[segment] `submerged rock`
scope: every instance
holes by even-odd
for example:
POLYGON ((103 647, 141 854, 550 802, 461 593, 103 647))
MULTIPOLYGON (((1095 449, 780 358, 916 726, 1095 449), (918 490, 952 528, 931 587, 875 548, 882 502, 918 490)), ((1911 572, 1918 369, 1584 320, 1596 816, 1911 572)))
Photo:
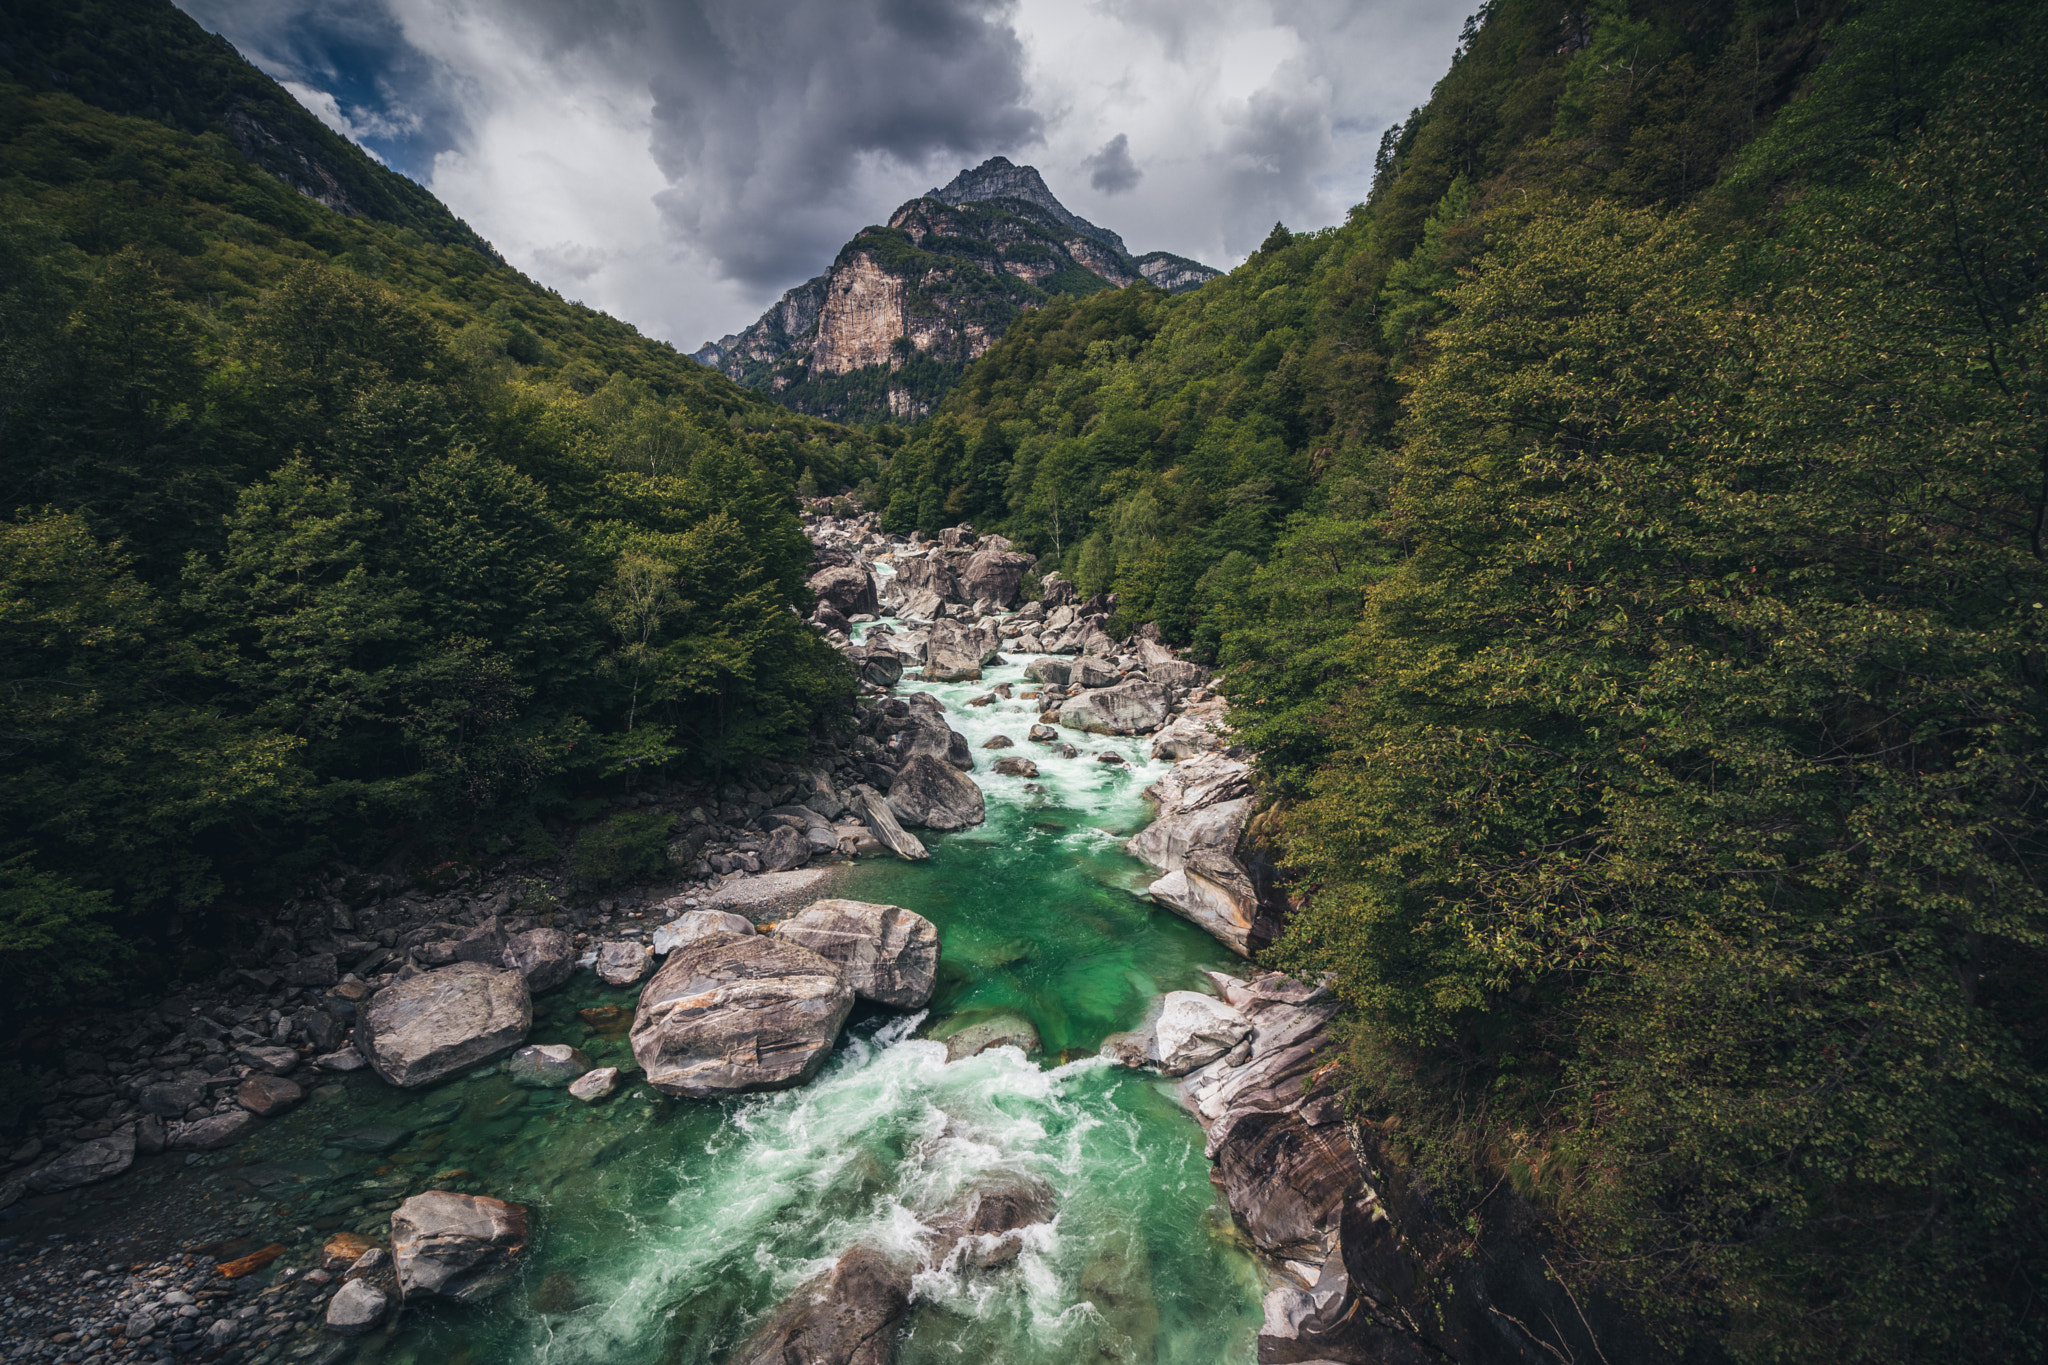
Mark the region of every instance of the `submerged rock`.
POLYGON ((972 779, 929 756, 920 754, 912 757, 896 775, 886 802, 899 820, 908 825, 947 831, 978 825, 986 819, 985 799, 972 779))
POLYGON ((779 923, 774 934, 811 950, 839 967, 858 998, 897 1009, 917 1009, 930 1002, 940 958, 940 939, 935 925, 925 917, 897 906, 828 898, 779 923))
POLYGON ((675 948, 642 993, 631 1030, 633 1052, 651 1084, 665 1093, 693 1098, 708 1098, 749 1090, 785 1088, 808 1080, 825 1062, 854 1001, 853 991, 834 964, 798 944, 767 936, 715 934, 675 948))
POLYGON ((567 1087, 576 1079, 590 1070, 590 1059, 581 1049, 565 1044, 547 1044, 523 1048, 514 1053, 507 1066, 508 1075, 515 1085, 539 1089, 557 1089, 567 1087))
POLYGON ((486 1196, 430 1191, 406 1199, 391 1215, 391 1242, 401 1296, 432 1295, 470 1303, 488 1297, 512 1278, 529 1239, 529 1216, 526 1207, 486 1196))
POLYGON ((427 1085, 516 1048, 532 1028, 531 998, 524 978, 518 971, 462 961, 388 986, 373 997, 358 1023, 356 1042, 378 1075, 392 1084, 410 1089, 427 1085))
POLYGON ((1014 1260, 1023 1248, 1022 1229, 1051 1220, 1054 1204, 1053 1191, 1042 1182, 1028 1177, 998 1175, 984 1180, 966 1192, 960 1199, 928 1221, 935 1237, 927 1256, 929 1264, 942 1269, 960 1268, 988 1269, 1014 1260))
POLYGON ((939 1040, 945 1042, 948 1063, 970 1058, 997 1047, 1015 1046, 1028 1056, 1040 1051, 1041 1043, 1036 1027, 1022 1016, 1004 1014, 977 1021, 939 1040))
POLYGON ((872 1247, 856 1247, 844 1254, 828 1273, 799 1288, 782 1307, 729 1357, 729 1365, 887 1365, 896 1355, 898 1329, 909 1308, 911 1269, 872 1247))

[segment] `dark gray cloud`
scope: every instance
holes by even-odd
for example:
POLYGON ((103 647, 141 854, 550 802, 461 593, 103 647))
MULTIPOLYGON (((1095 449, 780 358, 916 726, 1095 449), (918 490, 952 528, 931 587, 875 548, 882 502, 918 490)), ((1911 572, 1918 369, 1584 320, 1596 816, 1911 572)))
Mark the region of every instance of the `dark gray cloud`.
POLYGON ((661 198, 663 212, 736 279, 765 286, 821 268, 849 234, 848 210, 861 205, 868 180, 946 180, 960 166, 992 153, 1026 151, 1039 137, 1041 120, 1027 104, 1023 48, 1009 23, 1010 5, 996 0, 694 0, 660 7, 650 15, 649 37, 663 58, 650 83, 654 97, 652 151, 673 188, 661 198))
POLYGON ((1127 134, 1119 132, 1083 163, 1089 172, 1091 187, 1106 194, 1114 195, 1134 189, 1142 177, 1142 171, 1131 158, 1127 134))

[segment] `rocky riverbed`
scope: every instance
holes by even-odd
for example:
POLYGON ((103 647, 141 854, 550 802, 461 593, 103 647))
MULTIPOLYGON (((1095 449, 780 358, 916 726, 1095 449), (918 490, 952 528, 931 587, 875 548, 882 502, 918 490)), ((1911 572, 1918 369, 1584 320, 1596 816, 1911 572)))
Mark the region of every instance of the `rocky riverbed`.
POLYGON ((577 904, 554 866, 441 868, 427 885, 343 872, 279 911, 244 964, 173 997, 72 1024, 47 1047, 39 1128, 0 1183, 10 1360, 490 1359, 952 1359, 1307 1359, 1314 1324, 1357 1303, 1331 1289, 1345 1218, 1370 1193, 1323 1071, 1328 1005, 1313 988, 1227 966, 1272 937, 1271 892, 1242 839, 1255 797, 1205 673, 1145 633, 1111 640, 1112 600, 1080 600, 1056 575, 1019 608, 1028 555, 959 527, 930 544, 881 536, 870 520, 815 518, 817 624, 865 678, 848 730, 804 764, 769 766, 719 790, 655 787, 621 804, 670 821, 668 878, 577 904))

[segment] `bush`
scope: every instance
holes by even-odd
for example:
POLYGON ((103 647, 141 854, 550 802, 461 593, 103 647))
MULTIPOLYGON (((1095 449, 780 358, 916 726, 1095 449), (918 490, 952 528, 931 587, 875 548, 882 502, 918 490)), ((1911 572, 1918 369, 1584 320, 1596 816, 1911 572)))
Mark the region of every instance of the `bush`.
POLYGON ((574 879, 587 890, 599 891, 657 875, 666 868, 665 849, 673 818, 665 814, 620 813, 584 832, 578 842, 574 867, 574 879))

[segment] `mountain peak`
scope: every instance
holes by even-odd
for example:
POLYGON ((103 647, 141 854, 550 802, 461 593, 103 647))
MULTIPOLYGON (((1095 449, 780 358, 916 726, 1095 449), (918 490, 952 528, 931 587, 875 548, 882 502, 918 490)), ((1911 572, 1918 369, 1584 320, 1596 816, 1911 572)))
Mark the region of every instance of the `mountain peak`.
POLYGON ((975 168, 964 169, 944 187, 931 190, 928 195, 952 206, 1003 199, 1019 200, 1037 207, 1066 228, 1106 244, 1122 255, 1130 255, 1120 236, 1109 229, 1099 227, 1072 213, 1053 195, 1036 167, 1015 164, 1003 156, 992 156, 975 168))

